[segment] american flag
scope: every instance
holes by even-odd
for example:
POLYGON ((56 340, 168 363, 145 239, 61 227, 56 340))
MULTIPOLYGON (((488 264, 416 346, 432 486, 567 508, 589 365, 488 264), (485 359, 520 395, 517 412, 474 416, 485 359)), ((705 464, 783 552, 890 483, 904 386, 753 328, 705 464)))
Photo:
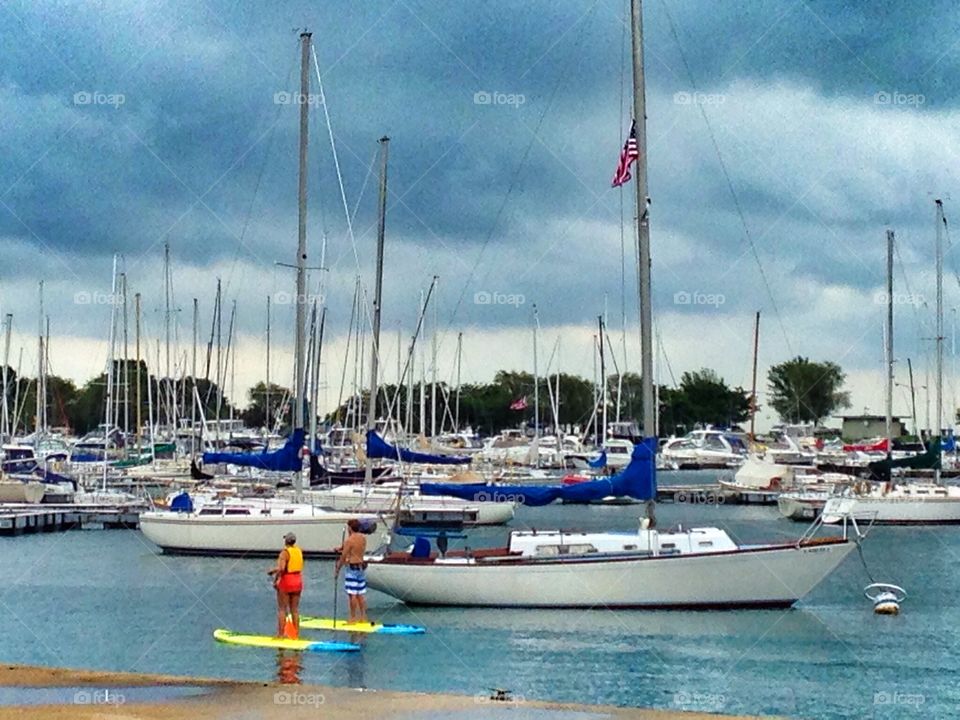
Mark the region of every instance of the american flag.
POLYGON ((516 410, 514 411, 524 410, 528 407, 527 398, 524 396, 514 401, 510 406, 510 410, 516 410))
POLYGON ((639 155, 636 137, 636 126, 634 121, 631 125, 630 133, 621 152, 619 162, 612 180, 612 187, 618 187, 630 180, 632 176, 629 169, 631 164, 638 159, 639 155))

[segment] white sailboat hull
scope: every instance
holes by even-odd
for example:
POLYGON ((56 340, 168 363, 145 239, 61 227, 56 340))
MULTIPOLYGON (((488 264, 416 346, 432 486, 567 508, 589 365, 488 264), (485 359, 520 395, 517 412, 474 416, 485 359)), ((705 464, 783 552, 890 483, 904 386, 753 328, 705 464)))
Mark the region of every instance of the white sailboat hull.
POLYGON ((374 547, 384 540, 386 529, 384 523, 374 515, 322 512, 313 516, 265 517, 198 516, 194 514, 167 512, 148 512, 140 514, 140 529, 147 538, 167 553, 176 554, 273 556, 283 547, 283 535, 291 531, 296 534, 298 544, 306 554, 313 556, 333 556, 343 540, 348 519, 367 517, 378 521, 378 529, 368 541, 369 546, 374 547))
POLYGON ((851 541, 838 540, 801 546, 793 545, 744 548, 729 552, 657 557, 603 557, 551 560, 505 559, 501 561, 443 560, 435 562, 371 560, 367 574, 369 586, 410 604, 461 606, 579 608, 596 607, 645 608, 693 608, 788 607, 808 593, 842 562, 856 545, 851 541))
POLYGON ((938 496, 926 498, 897 496, 879 497, 866 497, 835 498, 827 501, 823 510, 824 522, 834 522, 844 514, 870 519, 876 524, 902 525, 943 524, 960 524, 960 496, 938 496))

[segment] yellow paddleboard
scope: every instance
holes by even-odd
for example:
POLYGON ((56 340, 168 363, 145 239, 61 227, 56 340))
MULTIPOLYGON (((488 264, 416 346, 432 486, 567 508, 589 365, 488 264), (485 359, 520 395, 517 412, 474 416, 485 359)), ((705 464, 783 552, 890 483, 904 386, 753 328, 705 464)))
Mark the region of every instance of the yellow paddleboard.
POLYGON ((362 623, 349 623, 345 620, 337 618, 336 622, 331 618, 325 618, 302 616, 300 624, 301 629, 323 630, 377 634, 425 634, 425 628, 419 626, 398 624, 362 623))
POLYGON ((239 633, 220 628, 214 631, 213 635, 216 640, 225 643, 255 647, 281 649, 311 652, 324 652, 357 651, 361 649, 357 644, 345 642, 326 642, 303 639, 291 639, 260 635, 252 635, 239 633))

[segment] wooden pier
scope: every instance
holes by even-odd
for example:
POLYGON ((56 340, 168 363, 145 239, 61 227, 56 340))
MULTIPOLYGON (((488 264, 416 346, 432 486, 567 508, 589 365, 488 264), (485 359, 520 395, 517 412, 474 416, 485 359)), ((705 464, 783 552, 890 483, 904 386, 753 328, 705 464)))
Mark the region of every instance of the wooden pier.
POLYGON ((44 532, 58 532, 75 529, 136 529, 139 525, 139 514, 147 508, 142 504, 108 505, 46 504, 11 504, 0 504, 0 535, 8 536, 44 532))

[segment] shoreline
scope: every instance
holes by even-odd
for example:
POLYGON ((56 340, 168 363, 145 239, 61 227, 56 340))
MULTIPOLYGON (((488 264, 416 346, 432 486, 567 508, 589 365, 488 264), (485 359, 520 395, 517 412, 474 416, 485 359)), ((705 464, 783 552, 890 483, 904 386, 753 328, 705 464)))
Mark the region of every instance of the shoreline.
POLYGON ((461 716, 465 718, 502 717, 507 710, 517 720, 529 717, 547 720, 552 717, 568 720, 597 720, 603 718, 633 718, 639 720, 743 720, 760 716, 737 716, 678 710, 661 710, 523 700, 500 702, 474 696, 396 691, 364 690, 316 685, 293 685, 178 676, 5 664, 0 667, 0 688, 56 689, 81 687, 106 692, 113 688, 199 688, 209 690, 197 695, 157 701, 125 702, 121 694, 118 702, 72 702, 59 700, 54 704, 0 705, 0 720, 23 718, 51 720, 116 718, 126 720, 228 720, 259 720, 315 718, 320 711, 325 719, 378 720, 385 718, 430 719, 461 716))

